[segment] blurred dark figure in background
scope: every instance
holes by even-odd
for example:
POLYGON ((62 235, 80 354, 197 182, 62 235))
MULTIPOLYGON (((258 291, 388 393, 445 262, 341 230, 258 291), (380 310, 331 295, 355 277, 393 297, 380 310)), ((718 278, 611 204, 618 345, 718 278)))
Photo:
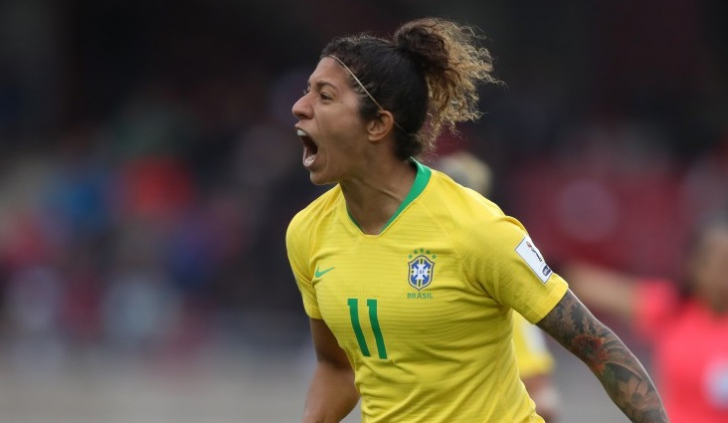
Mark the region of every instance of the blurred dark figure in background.
POLYGON ((566 267, 564 273, 580 298, 597 312, 607 312, 622 318, 636 331, 640 338, 650 343, 654 352, 655 377, 672 423, 728 423, 728 214, 724 213, 703 221, 695 230, 689 243, 684 270, 684 285, 678 285, 669 281, 644 278, 585 263, 574 263, 566 267))

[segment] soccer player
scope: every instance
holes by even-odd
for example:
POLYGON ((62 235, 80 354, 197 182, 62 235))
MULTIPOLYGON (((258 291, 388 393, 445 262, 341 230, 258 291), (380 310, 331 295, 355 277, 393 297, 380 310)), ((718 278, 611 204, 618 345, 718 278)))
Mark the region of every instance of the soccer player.
POLYGON ((683 280, 680 284, 658 278, 644 278, 586 263, 573 263, 565 268, 576 292, 596 311, 605 312, 622 319, 645 341, 653 348, 656 381, 664 395, 665 406, 672 423, 728 423, 728 214, 722 212, 701 221, 695 229, 688 247, 683 280))
POLYGON ((441 127, 479 118, 477 83, 494 81, 489 52, 477 45, 478 38, 474 30, 443 19, 420 19, 403 24, 389 40, 364 34, 333 39, 324 49, 303 95, 293 106, 297 133, 303 144, 303 164, 314 184, 336 184, 294 217, 285 236, 289 260, 310 321, 317 363, 307 396, 303 422, 338 422, 352 410, 361 396, 362 420, 369 423, 392 422, 543 422, 519 378, 512 346, 512 309, 537 325, 587 364, 615 403, 634 422, 667 422, 661 400, 644 368, 614 333, 592 316, 548 265, 520 223, 483 197, 413 159, 430 148, 441 127))

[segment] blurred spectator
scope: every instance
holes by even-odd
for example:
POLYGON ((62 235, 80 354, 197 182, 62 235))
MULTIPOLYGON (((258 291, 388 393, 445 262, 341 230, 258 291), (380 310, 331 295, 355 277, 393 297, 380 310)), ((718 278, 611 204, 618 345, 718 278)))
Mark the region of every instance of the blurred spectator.
POLYGON ((727 128, 721 142, 695 160, 688 168, 681 187, 682 205, 686 218, 693 220, 698 219, 722 209, 728 205, 728 130, 727 128))
POLYGON ((728 214, 723 213, 707 220, 696 228, 685 256, 684 277, 681 283, 632 275, 587 263, 573 262, 564 268, 563 273, 576 294, 596 312, 613 314, 622 319, 639 335, 639 339, 647 341, 653 347, 655 378, 672 423, 720 423, 728 421, 728 278, 728 214))
POLYGON ((8 283, 5 307, 14 331, 11 344, 13 363, 22 372, 31 376, 38 376, 44 373, 56 373, 62 365, 66 346, 60 334, 60 325, 65 284, 57 270, 45 263, 37 263, 21 267, 11 275, 8 283))
POLYGON ((119 242, 113 256, 112 270, 108 278, 109 285, 102 302, 102 317, 109 344, 115 350, 129 354, 133 357, 143 357, 162 350, 179 311, 179 293, 173 289, 168 269, 162 266, 161 232, 154 221, 129 220, 119 233, 119 242))

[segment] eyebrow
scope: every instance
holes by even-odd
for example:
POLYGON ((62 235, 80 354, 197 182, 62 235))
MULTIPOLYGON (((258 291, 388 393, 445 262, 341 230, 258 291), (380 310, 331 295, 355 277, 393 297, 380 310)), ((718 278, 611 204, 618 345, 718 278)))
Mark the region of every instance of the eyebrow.
MULTIPOLYGON (((338 92, 338 88, 333 84, 329 82, 325 81, 318 81, 313 84, 316 88, 318 90, 326 86, 330 87, 338 92)), ((309 82, 308 85, 311 86, 313 85, 309 82)))

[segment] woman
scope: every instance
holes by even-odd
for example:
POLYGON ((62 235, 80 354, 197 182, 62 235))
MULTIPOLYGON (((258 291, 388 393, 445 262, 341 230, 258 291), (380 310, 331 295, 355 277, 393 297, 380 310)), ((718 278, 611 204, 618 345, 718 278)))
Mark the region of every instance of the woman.
POLYGON ((337 184, 294 217, 288 228, 286 240, 289 259, 310 321, 317 362, 307 398, 303 422, 338 422, 352 410, 361 395, 363 422, 543 422, 519 379, 512 344, 511 309, 538 325, 587 364, 619 407, 635 422, 667 422, 659 396, 642 366, 615 335, 592 316, 570 292, 564 280, 551 271, 519 222, 503 214, 498 206, 412 158, 430 150, 441 127, 477 118, 477 83, 494 81, 489 53, 477 45, 473 30, 442 19, 421 19, 402 25, 390 40, 364 35, 334 39, 323 51, 303 96, 293 105, 297 133, 303 143, 303 164, 314 184, 337 184))
POLYGON ((689 245, 685 270, 685 285, 681 287, 669 281, 641 278, 585 263, 572 264, 565 269, 576 292, 595 310, 609 313, 622 319, 633 328, 641 340, 646 340, 653 348, 656 379, 664 396, 666 409, 673 423, 728 423, 728 215, 716 215, 699 225, 689 245))

